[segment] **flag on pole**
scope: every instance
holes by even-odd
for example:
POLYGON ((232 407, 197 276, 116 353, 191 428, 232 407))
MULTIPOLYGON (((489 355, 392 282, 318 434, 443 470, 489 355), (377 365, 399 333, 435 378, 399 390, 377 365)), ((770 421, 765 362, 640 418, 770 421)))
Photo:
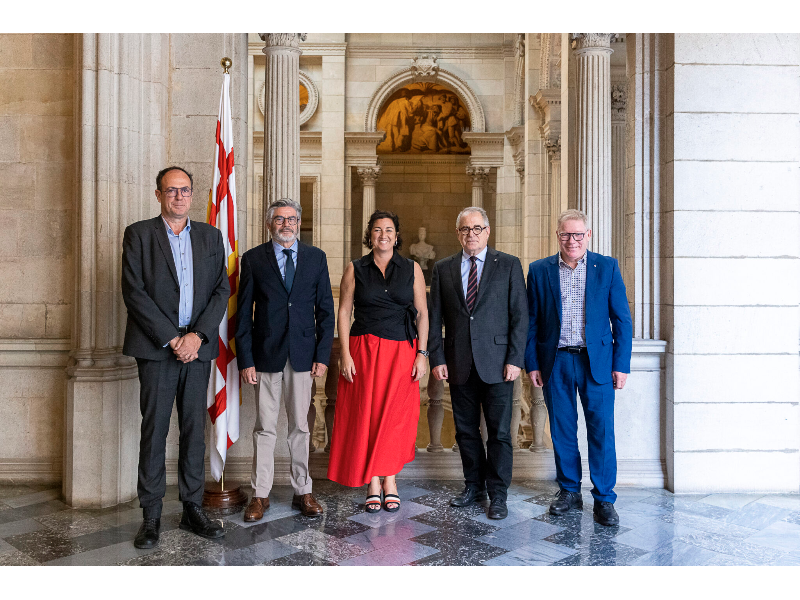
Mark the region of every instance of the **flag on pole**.
POLYGON ((227 272, 230 284, 230 294, 227 309, 219 327, 219 356, 212 368, 208 390, 207 405, 212 425, 210 459, 211 472, 216 481, 220 480, 225 465, 227 450, 239 437, 240 380, 234 338, 236 326, 237 297, 239 274, 239 262, 234 167, 234 160, 230 96, 230 76, 226 71, 223 81, 216 132, 216 146, 213 185, 210 191, 207 215, 207 222, 221 230, 227 259, 227 272))

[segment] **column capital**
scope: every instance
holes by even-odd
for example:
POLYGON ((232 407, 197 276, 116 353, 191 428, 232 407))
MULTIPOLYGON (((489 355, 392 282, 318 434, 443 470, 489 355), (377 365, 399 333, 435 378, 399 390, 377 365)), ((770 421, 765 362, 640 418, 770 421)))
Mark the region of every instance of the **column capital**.
POLYGON ((613 121, 624 119, 627 99, 627 88, 625 83, 611 84, 611 115, 613 121))
POLYGON ((573 50, 577 51, 586 50, 606 50, 611 52, 611 41, 616 37, 617 33, 571 33, 570 38, 573 50))
POLYGON ((306 40, 307 33, 258 33, 259 37, 265 42, 265 46, 262 51, 265 53, 272 48, 281 48, 299 51, 299 43, 306 40))
POLYGON ((561 144, 561 136, 546 136, 543 140, 544 145, 552 160, 560 160, 561 144))
POLYGON ((488 179, 490 167, 484 167, 468 165, 466 168, 466 173, 472 180, 473 186, 482 186, 488 179))
POLYGON ((374 186, 381 173, 381 166, 379 165, 369 167, 361 167, 357 168, 357 172, 363 186, 374 186))

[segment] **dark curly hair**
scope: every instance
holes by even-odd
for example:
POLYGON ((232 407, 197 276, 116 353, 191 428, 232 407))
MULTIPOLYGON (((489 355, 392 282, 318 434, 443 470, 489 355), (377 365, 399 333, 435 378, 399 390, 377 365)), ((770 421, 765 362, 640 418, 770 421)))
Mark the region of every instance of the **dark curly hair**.
POLYGON ((379 209, 372 213, 365 231, 363 241, 363 245, 368 248, 372 249, 371 236, 371 231, 376 221, 380 219, 392 219, 396 233, 396 242, 395 249, 399 250, 402 246, 402 239, 400 229, 399 218, 395 213, 379 209))

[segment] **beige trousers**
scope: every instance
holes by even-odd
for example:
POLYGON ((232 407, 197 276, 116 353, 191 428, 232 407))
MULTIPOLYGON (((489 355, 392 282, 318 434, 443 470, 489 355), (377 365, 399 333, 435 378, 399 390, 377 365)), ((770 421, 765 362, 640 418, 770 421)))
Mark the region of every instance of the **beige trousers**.
POLYGON ((253 434, 254 453, 251 483, 256 497, 267 498, 272 488, 274 477, 274 451, 277 435, 277 424, 281 397, 283 397, 288 419, 288 444, 291 460, 290 481, 296 495, 311 493, 312 483, 308 468, 310 436, 307 417, 311 400, 312 378, 310 372, 295 372, 288 359, 283 372, 269 373, 257 372, 256 395, 257 414, 253 434))

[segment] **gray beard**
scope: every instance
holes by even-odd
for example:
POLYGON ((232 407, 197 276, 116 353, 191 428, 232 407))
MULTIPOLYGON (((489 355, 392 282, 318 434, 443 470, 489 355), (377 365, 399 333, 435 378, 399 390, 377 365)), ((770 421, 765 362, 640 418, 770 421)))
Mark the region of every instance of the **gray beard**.
POLYGON ((284 243, 293 243, 297 238, 296 232, 288 235, 281 234, 280 229, 276 229, 271 232, 273 239, 279 242, 284 243))

